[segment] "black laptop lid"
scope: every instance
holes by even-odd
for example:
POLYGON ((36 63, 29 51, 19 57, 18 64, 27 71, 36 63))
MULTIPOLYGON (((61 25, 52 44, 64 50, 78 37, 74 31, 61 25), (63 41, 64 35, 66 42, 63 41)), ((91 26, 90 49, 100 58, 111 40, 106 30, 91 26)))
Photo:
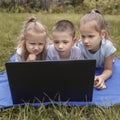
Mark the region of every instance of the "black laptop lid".
POLYGON ((6 63, 6 68, 10 86, 12 96, 13 100, 13 103, 16 104, 27 102, 39 102, 37 101, 47 102, 51 100, 56 101, 92 101, 94 79, 96 62, 95 60, 71 60, 69 61, 50 61, 30 62, 10 62, 6 63))

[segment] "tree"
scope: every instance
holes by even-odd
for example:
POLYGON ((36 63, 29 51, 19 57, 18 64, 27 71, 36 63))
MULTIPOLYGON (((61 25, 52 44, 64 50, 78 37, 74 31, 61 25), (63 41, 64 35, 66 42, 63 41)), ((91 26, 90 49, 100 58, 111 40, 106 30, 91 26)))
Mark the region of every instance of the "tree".
POLYGON ((52 0, 40 0, 41 8, 44 10, 49 11, 49 8, 52 2, 52 0))

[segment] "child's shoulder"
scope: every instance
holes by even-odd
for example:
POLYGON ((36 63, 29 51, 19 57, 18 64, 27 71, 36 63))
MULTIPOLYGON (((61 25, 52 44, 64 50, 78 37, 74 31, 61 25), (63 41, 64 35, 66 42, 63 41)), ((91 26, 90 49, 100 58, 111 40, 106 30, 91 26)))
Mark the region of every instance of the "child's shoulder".
POLYGON ((79 45, 75 45, 71 48, 74 50, 79 50, 81 49, 77 46, 79 45))
POLYGON ((16 53, 20 55, 22 54, 22 48, 20 46, 18 49, 17 47, 16 53))
POLYGON ((81 40, 78 40, 77 44, 75 45, 81 49, 84 49, 84 46, 81 40))
POLYGON ((110 40, 102 40, 101 49, 101 50, 105 52, 105 51, 109 53, 112 52, 110 53, 114 53, 116 50, 116 48, 110 40))
POLYGON ((47 48, 47 53, 56 53, 56 48, 55 50, 54 44, 49 44, 47 48))
POLYGON ((47 49, 47 50, 52 49, 54 48, 54 44, 48 44, 47 49))
POLYGON ((114 45, 113 44, 110 40, 105 39, 103 40, 102 41, 102 46, 110 47, 114 45))
POLYGON ((74 45, 71 50, 74 54, 78 53, 76 54, 81 54, 81 50, 78 46, 74 45))

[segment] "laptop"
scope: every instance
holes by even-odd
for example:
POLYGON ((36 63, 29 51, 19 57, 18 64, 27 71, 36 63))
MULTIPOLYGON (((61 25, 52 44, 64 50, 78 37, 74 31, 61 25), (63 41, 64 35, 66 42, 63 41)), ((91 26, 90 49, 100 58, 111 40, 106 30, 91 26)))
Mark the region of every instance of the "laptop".
POLYGON ((8 62, 5 64, 8 78, 12 97, 13 101, 13 104, 30 103, 46 102, 55 101, 60 101, 64 102, 65 101, 88 102, 92 101, 93 90, 94 78, 95 72, 96 60, 92 59, 93 60, 79 60, 59 61, 44 61, 24 62, 8 62))

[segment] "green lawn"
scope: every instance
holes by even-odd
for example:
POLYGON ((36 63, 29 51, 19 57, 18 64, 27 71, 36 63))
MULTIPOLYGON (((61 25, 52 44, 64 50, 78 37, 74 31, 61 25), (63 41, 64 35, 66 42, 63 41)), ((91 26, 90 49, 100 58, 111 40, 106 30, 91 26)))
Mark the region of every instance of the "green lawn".
MULTIPOLYGON (((112 108, 104 108, 96 106, 73 107, 59 106, 58 106, 52 105, 48 107, 42 106, 37 109, 32 107, 27 106, 23 107, 18 107, 3 109, 0 110, 0 120, 69 120, 119 120, 120 118, 120 105, 113 106, 112 108)), ((14 53, 17 41, 18 36, 24 21, 29 17, 34 15, 35 16, 44 24, 48 27, 49 34, 51 34, 51 30, 53 26, 56 22, 57 21, 61 19, 68 19, 72 21, 75 24, 76 28, 76 35, 79 39, 78 23, 81 16, 82 15, 76 14, 60 14, 34 13, 36 14, 22 13, 20 14, 16 13, 10 14, 12 13, 0 13, 0 71, 2 72, 5 68, 4 64, 11 56, 14 53)), ((111 28, 110 32, 112 39, 115 44, 116 48, 117 48, 116 57, 120 58, 120 16, 116 16, 106 15, 105 17, 110 24, 111 24, 111 28)))

